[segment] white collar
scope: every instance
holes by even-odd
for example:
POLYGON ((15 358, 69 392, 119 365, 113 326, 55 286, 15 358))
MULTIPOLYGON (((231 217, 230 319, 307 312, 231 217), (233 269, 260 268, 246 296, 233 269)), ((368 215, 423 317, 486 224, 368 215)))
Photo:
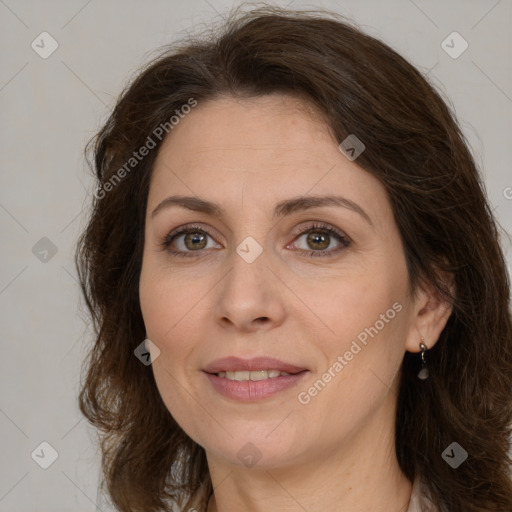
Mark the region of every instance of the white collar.
POLYGON ((437 512, 437 508, 433 504, 425 495, 424 491, 424 487, 422 484, 421 480, 418 476, 413 483, 410 502, 408 508, 406 512, 437 512))
MULTIPOLYGON (((411 496, 408 508, 405 512, 438 512, 438 510, 432 503, 425 494, 424 487, 420 477, 417 477, 414 481, 412 487, 411 496)), ((206 482, 205 481, 201 484, 201 488, 203 488, 206 482)), ((194 505, 199 507, 199 500, 194 505)))

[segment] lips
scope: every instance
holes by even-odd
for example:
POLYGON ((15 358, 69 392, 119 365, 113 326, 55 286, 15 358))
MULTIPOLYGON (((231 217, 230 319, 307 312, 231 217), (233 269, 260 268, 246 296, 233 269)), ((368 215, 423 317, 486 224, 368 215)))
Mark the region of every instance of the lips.
POLYGON ((269 357, 257 357, 250 359, 243 359, 235 357, 218 359, 209 364, 203 369, 203 373, 211 385, 211 389, 226 398, 240 402, 256 402, 270 398, 275 395, 295 386, 309 373, 309 369, 269 357))
POLYGON ((217 374, 220 372, 226 372, 249 371, 249 372, 265 370, 265 371, 274 370, 294 375, 307 370, 307 368, 294 365, 275 358, 265 357, 257 357, 249 359, 243 359, 236 357, 226 357, 214 361, 206 366, 203 371, 209 374, 217 374))

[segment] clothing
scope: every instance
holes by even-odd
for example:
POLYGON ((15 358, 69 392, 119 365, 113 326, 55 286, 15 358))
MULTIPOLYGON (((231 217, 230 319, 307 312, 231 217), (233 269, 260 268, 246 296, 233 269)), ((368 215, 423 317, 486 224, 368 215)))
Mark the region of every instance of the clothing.
MULTIPOLYGON (((423 485, 420 478, 418 476, 413 483, 410 501, 407 510, 402 512, 438 512, 438 510, 427 497, 423 488, 423 485)), ((193 503, 198 508, 195 510, 199 511, 199 506, 198 502, 193 503)))
POLYGON ((427 497, 424 492, 422 482, 418 476, 413 483, 413 484, 409 506, 406 512, 438 512, 438 510, 427 497))

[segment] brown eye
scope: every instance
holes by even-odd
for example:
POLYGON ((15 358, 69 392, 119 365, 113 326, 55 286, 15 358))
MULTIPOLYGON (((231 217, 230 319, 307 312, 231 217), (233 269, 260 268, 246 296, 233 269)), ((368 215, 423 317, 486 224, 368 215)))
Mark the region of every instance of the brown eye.
POLYGON ((351 240, 345 235, 329 225, 321 224, 315 224, 310 226, 297 237, 297 241, 304 237, 305 237, 305 245, 308 247, 297 247, 299 251, 312 257, 319 256, 331 256, 338 253, 351 244, 351 240), (329 250, 325 250, 329 247, 333 241, 337 242, 337 246, 329 250))
POLYGON ((184 244, 187 249, 192 250, 202 249, 206 247, 207 243, 207 236, 209 236, 204 233, 198 232, 189 233, 185 234, 184 240, 184 244))
POLYGON ((307 237, 307 242, 312 249, 322 250, 328 248, 330 241, 330 235, 322 233, 314 232, 310 232, 307 237))
POLYGON ((194 256, 201 253, 206 253, 207 252, 202 250, 214 247, 216 246, 208 245, 209 239, 213 242, 213 237, 206 231, 198 226, 190 226, 186 226, 180 229, 173 231, 162 240, 161 245, 163 248, 173 255, 180 256, 194 256))

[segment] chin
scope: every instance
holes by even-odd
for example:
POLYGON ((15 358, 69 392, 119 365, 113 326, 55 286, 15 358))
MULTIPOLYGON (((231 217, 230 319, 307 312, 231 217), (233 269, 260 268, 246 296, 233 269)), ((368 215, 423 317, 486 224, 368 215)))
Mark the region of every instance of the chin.
POLYGON ((297 463, 304 451, 304 441, 303 436, 296 435, 301 438, 294 439, 294 435, 289 431, 284 430, 278 434, 276 430, 276 423, 263 422, 256 426, 252 423, 252 430, 246 423, 246 428, 228 428, 232 438, 226 432, 214 437, 208 436, 206 443, 204 438, 196 441, 210 454, 217 458, 221 458, 230 464, 259 469, 268 469, 288 466, 297 463))

